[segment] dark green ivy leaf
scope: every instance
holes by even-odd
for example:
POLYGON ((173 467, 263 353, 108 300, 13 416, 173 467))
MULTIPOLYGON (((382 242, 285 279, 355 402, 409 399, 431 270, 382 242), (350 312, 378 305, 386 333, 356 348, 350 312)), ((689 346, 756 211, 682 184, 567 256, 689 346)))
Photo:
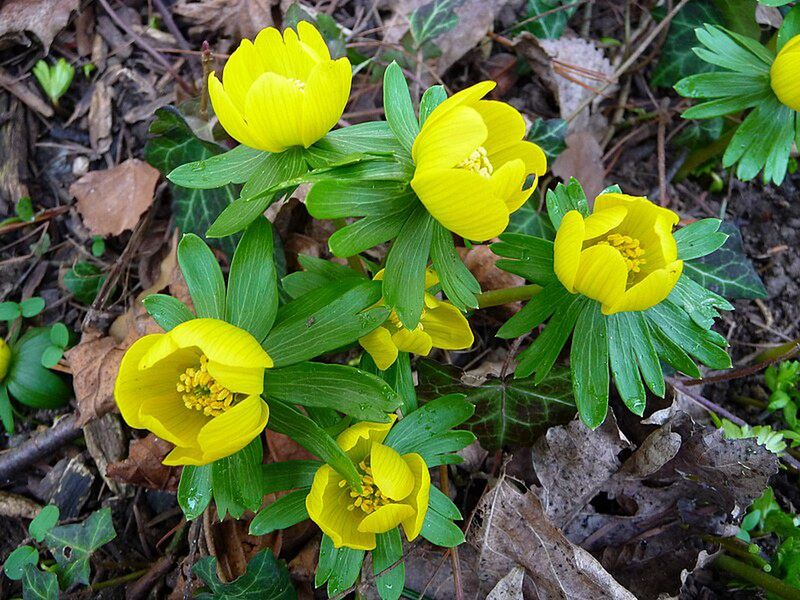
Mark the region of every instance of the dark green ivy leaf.
POLYGON ((536 144, 543 150, 547 158, 548 164, 552 163, 558 155, 566 149, 566 145, 565 138, 567 133, 568 125, 564 119, 559 118, 547 119, 537 118, 531 125, 527 135, 527 140, 536 144))
POLYGON ((57 573, 62 588, 67 589, 75 583, 89 584, 90 570, 89 562, 91 555, 101 547, 116 537, 109 508, 104 508, 93 513, 84 522, 56 527, 47 532, 45 536, 45 543, 55 558, 59 568, 57 573))
POLYGON ((563 33, 570 18, 577 9, 577 4, 569 0, 528 0, 523 21, 528 21, 522 27, 540 39, 559 39, 563 33))
POLYGON ((191 570, 204 582, 208 589, 194 596, 200 600, 296 600, 297 595, 292 585, 288 571, 284 563, 276 560, 271 550, 263 550, 254 556, 252 560, 248 563, 246 572, 234 581, 227 583, 221 582, 216 572, 216 559, 210 556, 204 557, 197 562, 191 570))
POLYGON ((410 17, 410 30, 418 48, 422 47, 425 43, 431 41, 438 36, 454 28, 459 23, 459 17, 453 10, 461 4, 461 0, 433 0, 414 10, 410 17))

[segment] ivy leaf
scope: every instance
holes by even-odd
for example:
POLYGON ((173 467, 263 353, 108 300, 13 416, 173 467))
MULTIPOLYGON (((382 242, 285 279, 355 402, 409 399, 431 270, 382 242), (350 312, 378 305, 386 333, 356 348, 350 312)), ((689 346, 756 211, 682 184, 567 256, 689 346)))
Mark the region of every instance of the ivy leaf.
POLYGON ((466 394, 466 399, 477 407, 474 414, 464 426, 475 434, 484 448, 491 451, 507 447, 528 447, 551 426, 568 423, 576 413, 569 370, 565 368, 555 368, 539 385, 535 385, 532 377, 513 379, 490 378, 477 386, 464 383, 464 373, 456 367, 440 364, 432 360, 422 359, 417 364, 420 384, 417 391, 422 398, 429 399, 453 393, 466 394))
POLYGON ((559 39, 563 33, 570 18, 578 7, 570 0, 528 0, 526 10, 525 20, 532 19, 523 25, 524 29, 530 32, 539 39, 559 39))
POLYGON ((566 143, 565 138, 567 134, 568 124, 564 119, 559 118, 547 119, 537 118, 531 125, 527 135, 527 140, 537 144, 544 152, 550 164, 558 155, 566 149, 566 143))
MULTIPOLYGON (((719 12, 711 0, 696 0, 687 4, 678 12, 670 23, 666 40, 662 49, 660 57, 651 79, 651 85, 663 87, 671 87, 685 76, 716 70, 714 66, 702 60, 692 51, 692 47, 696 45, 695 29, 706 24, 722 24, 722 18, 719 12)), ((660 19, 665 16, 665 12, 662 8, 654 12, 654 16, 660 19)))
POLYGON ((192 567, 193 573, 204 582, 209 590, 197 594, 195 598, 202 600, 292 600, 297 598, 297 594, 292 586, 288 571, 284 563, 276 560, 271 550, 264 550, 255 555, 252 560, 248 563, 246 572, 242 576, 229 583, 221 582, 217 574, 216 559, 210 555, 201 559, 192 567))
MULTIPOLYGON (((164 107, 156 111, 156 118, 149 128, 151 136, 145 147, 145 159, 165 175, 184 164, 204 160, 223 153, 224 149, 217 144, 199 139, 176 108, 172 107, 164 107)), ((214 189, 189 189, 170 184, 173 201, 173 210, 176 226, 184 233, 195 233, 202 237, 210 226, 226 206, 236 199, 237 195, 233 187, 229 185, 214 189)), ((229 256, 233 254, 235 246, 235 238, 223 238, 209 242, 224 250, 229 256)))
POLYGON ((45 543, 52 553, 59 567, 58 572, 59 581, 62 588, 66 589, 76 583, 89 584, 90 570, 89 560, 92 554, 102 546, 116 537, 109 508, 104 508, 93 513, 82 523, 73 524, 56 527, 47 532, 45 536, 45 543))
POLYGON ((737 227, 724 221, 718 230, 729 235, 723 246, 709 255, 684 263, 684 273, 702 286, 728 299, 754 299, 767 297, 767 291, 751 262, 747 257, 744 250, 741 233, 737 227))
POLYGON ((555 239, 555 231, 549 218, 546 214, 538 211, 530 199, 525 204, 512 214, 510 218, 509 224, 504 233, 523 233, 536 237, 552 241, 555 239))
POLYGON ((418 48, 422 47, 425 43, 454 28, 459 23, 459 17, 453 10, 461 4, 461 0, 433 0, 414 10, 410 17, 410 30, 418 48))

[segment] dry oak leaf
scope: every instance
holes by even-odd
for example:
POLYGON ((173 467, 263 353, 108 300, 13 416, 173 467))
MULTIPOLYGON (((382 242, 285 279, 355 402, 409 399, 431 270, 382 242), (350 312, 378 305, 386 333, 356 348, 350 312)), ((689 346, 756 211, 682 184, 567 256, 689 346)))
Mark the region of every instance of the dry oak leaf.
POLYGON ((157 437, 152 433, 143 438, 131 440, 128 457, 122 461, 110 464, 107 469, 107 475, 113 479, 153 489, 172 492, 176 492, 180 476, 180 469, 176 467, 169 467, 162 464, 164 457, 173 449, 173 445, 157 437))
POLYGON ((54 38, 67 24, 71 13, 79 9, 79 0, 6 0, 0 7, 0 49, 6 45, 2 41, 3 37, 10 33, 17 42, 27 42, 21 34, 26 31, 31 32, 39 39, 46 55, 54 38))
POLYGON ((93 235, 118 235, 126 230, 132 229, 138 222, 140 217, 152 204, 156 185, 160 176, 159 171, 145 162, 137 159, 129 159, 110 169, 89 172, 71 185, 69 191, 77 200, 77 208, 83 219, 83 223, 93 235))

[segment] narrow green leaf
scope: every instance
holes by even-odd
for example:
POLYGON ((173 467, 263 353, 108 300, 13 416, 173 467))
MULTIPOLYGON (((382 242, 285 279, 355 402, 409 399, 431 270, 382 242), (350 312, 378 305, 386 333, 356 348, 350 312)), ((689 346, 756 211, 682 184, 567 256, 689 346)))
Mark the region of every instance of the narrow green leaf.
POLYGON ((463 394, 451 394, 432 401, 421 407, 395 424, 385 439, 384 444, 391 447, 400 454, 415 452, 415 448, 420 444, 443 432, 447 431, 461 424, 471 417, 475 411, 473 404, 466 400, 463 394))
POLYGON ((212 496, 212 465, 197 466, 187 465, 183 467, 177 493, 177 500, 187 520, 192 520, 200 516, 210 503, 212 496))
POLYGON ((659 397, 664 397, 665 391, 665 384, 662 370, 658 355, 645 319, 641 312, 627 312, 614 315, 612 317, 620 322, 620 327, 627 335, 642 376, 649 389, 659 397))
MULTIPOLYGON (((377 577, 375 581, 378 593, 382 600, 398 600, 402 594, 405 581, 405 567, 402 561, 403 553, 403 546, 399 529, 395 527, 387 532, 376 535, 376 547, 372 552, 373 572, 377 577), (385 571, 399 561, 390 571, 385 571)), ((432 485, 431 490, 435 489, 432 485)))
POLYGON ((406 150, 410 152, 415 138, 419 132, 419 126, 414 111, 407 83, 401 68, 396 62, 392 62, 387 68, 384 75, 384 109, 389 127, 406 150))
POLYGON ((439 434, 419 444, 415 452, 419 454, 430 468, 441 464, 454 464, 454 462, 461 463, 461 457, 455 454, 477 440, 476 435, 470 431, 456 430, 458 431, 447 431, 439 434))
POLYGON ((490 246, 493 253, 513 260, 497 260, 497 266, 503 270, 520 276, 534 283, 544 286, 557 282, 553 267, 554 255, 554 242, 530 235, 515 233, 505 233, 499 237, 501 241, 495 243, 490 246))
POLYGON ((280 462, 266 464, 262 465, 262 494, 266 495, 271 493, 299 488, 310 488, 316 473, 323 463, 315 460, 289 460, 280 462))
POLYGON ((575 178, 571 178, 567 185, 560 183, 552 190, 548 190, 546 197, 546 205, 548 214, 551 222, 556 230, 560 227, 561 220, 566 213, 572 210, 577 210, 585 217, 589 217, 589 212, 588 203, 585 194, 581 185, 575 178))
POLYGON ((422 537, 435 545, 447 548, 458 546, 465 541, 463 533, 452 521, 432 510, 428 510, 424 520, 421 532, 422 537))
POLYGON ((166 177, 174 184, 185 188, 208 189, 222 187, 228 184, 240 184, 246 182, 263 161, 267 159, 268 153, 242 145, 240 145, 226 152, 193 162, 181 165, 170 172, 166 177))
POLYGON ((691 377, 700 378, 701 374, 700 370, 687 353, 667 336, 663 331, 654 324, 648 321, 652 341, 659 358, 676 370, 691 377))
POLYGON ((678 257, 683 261, 692 260, 710 254, 722 246, 728 238, 727 234, 719 231, 721 220, 710 218, 696 221, 676 231, 674 236, 678 249, 678 257))
MULTIPOLYGON (((779 52, 788 41, 800 34, 800 5, 796 5, 790 9, 788 13, 784 16, 782 24, 778 32, 776 51, 779 52)), ((768 5, 779 5, 786 4, 791 0, 772 0, 768 5), (781 4, 776 4, 776 1, 783 3, 781 4)), ((766 0, 761 0, 763 4, 768 4, 766 0)))
POLYGON ((553 314, 559 312, 569 304, 574 298, 558 281, 544 287, 540 292, 524 305, 522 309, 503 324, 496 334, 498 338, 509 339, 526 334, 542 323, 553 314))
POLYGON ((198 317, 213 318, 223 320, 225 316, 225 285, 221 269, 210 248, 197 236, 193 234, 185 234, 178 245, 177 258, 184 277, 198 317))
POLYGON ((438 223, 434 221, 430 253, 433 267, 439 277, 444 292, 450 302, 462 311, 478 307, 478 302, 475 296, 481 292, 480 285, 471 272, 464 264, 455 247, 451 233, 438 223))
POLYGON ((347 547, 343 547, 338 549, 336 556, 336 564, 327 582, 327 591, 329 597, 337 596, 354 585, 361 571, 365 555, 364 550, 355 550, 347 547))
POLYGON ((152 294, 143 299, 143 304, 146 310, 153 318, 159 326, 166 331, 169 331, 178 325, 184 322, 196 318, 191 311, 185 304, 176 298, 163 294, 152 294))
POLYGON ((599 303, 591 300, 579 314, 573 334, 574 341, 571 347, 570 362, 575 399, 581 419, 585 424, 593 429, 599 426, 605 419, 608 407, 609 388, 608 343, 605 319, 601 313, 599 303))
POLYGON ((224 519, 227 512, 237 519, 247 510, 256 511, 260 505, 262 500, 261 479, 261 466, 263 458, 262 442, 260 436, 255 438, 246 446, 234 454, 211 463, 213 493, 217 511, 220 521, 224 519))
POLYGON ((714 321, 720 317, 720 310, 729 311, 735 309, 726 299, 703 287, 687 276, 682 276, 678 281, 668 297, 673 304, 682 308, 692 319, 696 323, 705 329, 709 329, 714 325, 714 321))
POLYGON ((250 524, 249 531, 250 535, 266 535, 274 531, 288 528, 309 518, 305 502, 311 488, 306 488, 291 492, 281 497, 258 512, 250 524))
POLYGON ((421 128, 427 119, 436 107, 443 102, 447 98, 447 94, 443 85, 435 85, 428 88, 424 93, 420 102, 419 113, 419 123, 421 128))
POLYGON ((316 219, 332 219, 349 217, 378 216, 405 211, 419 202, 407 183, 392 181, 368 181, 341 179, 331 179, 317 182, 309 192, 306 199, 306 205, 310 214, 316 219))
POLYGON ((7 433, 10 434, 14 432, 14 417, 7 386, 4 382, 0 382, 0 422, 7 433))
POLYGON ((605 317, 608 341, 608 354, 615 385, 625 405, 635 414, 641 416, 646 406, 646 393, 639 372, 636 356, 636 349, 632 343, 635 332, 627 328, 628 322, 621 316, 628 313, 619 313, 605 317))
POLYGON ((366 217, 348 225, 333 233, 329 239, 329 246, 335 257, 347 257, 356 255, 397 237, 408 220, 411 209, 407 209, 399 212, 373 217, 366 217))
POLYGON ((315 577, 315 587, 319 587, 326 583, 335 570, 338 556, 338 549, 334 547, 332 539, 324 533, 320 543, 319 557, 315 577))
POLYGON ((440 490, 434 486, 431 486, 429 505, 429 510, 433 510, 449 520, 462 520, 463 516, 451 499, 440 490))
POLYGON ((19 402, 33 408, 51 409, 63 406, 72 394, 72 390, 59 375, 41 365, 41 355, 51 344, 49 327, 29 328, 12 347, 9 369, 4 381, 10 394, 19 402))

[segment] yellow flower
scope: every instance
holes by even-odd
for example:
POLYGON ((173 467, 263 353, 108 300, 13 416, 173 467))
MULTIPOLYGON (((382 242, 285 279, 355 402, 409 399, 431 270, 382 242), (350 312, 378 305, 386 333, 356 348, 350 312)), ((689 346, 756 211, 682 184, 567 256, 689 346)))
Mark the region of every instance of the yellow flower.
POLYGON ((3 338, 0 338, 0 382, 4 379, 7 374, 11 358, 11 350, 10 348, 3 338))
POLYGON ((245 39, 229 58, 224 69, 222 83, 212 71, 208 78, 209 94, 214 110, 221 124, 233 138, 250 147, 270 152, 281 152, 293 146, 309 147, 324 136, 337 123, 343 112, 349 96, 352 76, 351 66, 347 58, 332 60, 328 49, 320 33, 309 23, 303 21, 297 24, 297 33, 287 27, 282 38, 279 31, 272 27, 262 30, 253 41, 245 39))
POLYGON ((656 205, 645 198, 609 192, 596 198, 592 215, 585 219, 578 211, 571 211, 564 215, 556 236, 554 252, 554 270, 561 283, 572 293, 579 293, 602 303, 602 313, 608 315, 620 312, 645 310, 659 303, 668 296, 682 273, 683 262, 677 259, 677 245, 671 230, 680 218, 674 212, 656 205))
POLYGON ((358 467, 362 486, 361 491, 352 489, 332 467, 324 465, 317 471, 309 494, 306 499, 306 508, 311 519, 330 537, 337 548, 344 546, 354 549, 371 550, 376 547, 376 534, 390 531, 400 524, 410 542, 419 535, 428 507, 430 491, 430 477, 427 465, 419 454, 413 453, 402 455, 382 444, 393 424, 393 419, 388 423, 361 422, 348 428, 338 436, 337 443, 358 467))
MULTIPOLYGON (((466 349, 472 345, 474 338, 468 322, 464 315, 451 303, 440 300, 426 292, 423 311, 419 324, 413 331, 404 327, 394 309, 385 323, 359 340, 360 345, 369 353, 380 370, 386 370, 394 363, 400 351, 427 356, 433 348, 452 350, 466 349)), ((439 279, 429 270, 426 274, 426 289, 436 284, 439 279)), ((383 270, 373 278, 380 281, 383 277, 383 270)), ((382 299, 377 305, 383 305, 382 299)))
POLYGON ((125 421, 133 428, 146 429, 177 446, 164 460, 165 465, 202 465, 233 454, 245 446, 263 431, 268 419, 268 407, 260 396, 263 390, 265 368, 272 367, 273 362, 253 336, 241 329, 218 319, 200 318, 184 322, 167 333, 147 335, 135 342, 123 357, 115 385, 115 400, 125 421))
POLYGON ((416 168, 411 186, 432 216, 447 229, 467 239, 481 241, 498 236, 508 225, 509 215, 521 207, 535 189, 536 178, 546 171, 545 153, 535 144, 524 140, 525 124, 521 113, 506 103, 481 99, 495 86, 495 82, 485 81, 455 94, 435 108, 425 122, 412 147, 412 155, 416 168), (532 187, 522 189, 529 174, 535 175, 532 187))
POLYGON ((800 35, 796 35, 787 42, 780 51, 772 65, 770 72, 771 87, 780 101, 782 103, 793 110, 800 111, 800 35))

